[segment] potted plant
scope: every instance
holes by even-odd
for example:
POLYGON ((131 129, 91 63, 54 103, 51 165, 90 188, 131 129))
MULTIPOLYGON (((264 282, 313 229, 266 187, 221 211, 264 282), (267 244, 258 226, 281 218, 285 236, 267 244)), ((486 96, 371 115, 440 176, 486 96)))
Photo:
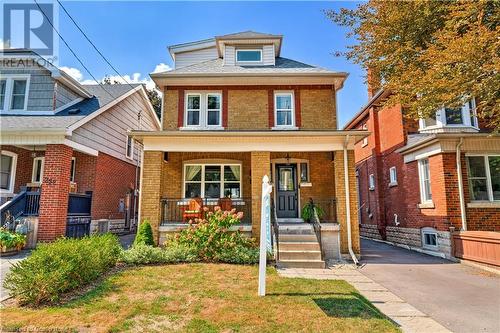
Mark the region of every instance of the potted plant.
POLYGON ((26 242, 26 236, 22 234, 9 231, 3 228, 0 228, 0 253, 2 256, 9 255, 17 253, 25 246, 26 242))
POLYGON ((309 198, 308 204, 307 202, 302 209, 301 214, 302 218, 307 222, 311 222, 311 221, 314 217, 314 211, 316 211, 316 213, 319 219, 321 219, 324 215, 324 210, 320 207, 315 204, 312 198, 309 198))

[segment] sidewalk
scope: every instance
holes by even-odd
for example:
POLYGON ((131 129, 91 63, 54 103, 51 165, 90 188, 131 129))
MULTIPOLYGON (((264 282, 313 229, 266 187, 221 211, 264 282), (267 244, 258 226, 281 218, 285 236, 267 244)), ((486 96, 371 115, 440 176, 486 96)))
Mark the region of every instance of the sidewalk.
POLYGON ((387 289, 359 272, 353 265, 346 264, 344 265, 336 265, 328 269, 297 269, 293 268, 283 269, 278 269, 278 273, 283 277, 296 278, 321 279, 344 280, 357 289, 361 295, 370 301, 377 308, 388 317, 400 326, 401 330, 409 333, 418 332, 441 333, 450 332, 450 331, 425 314, 418 310, 395 295, 387 289))
POLYGON ((15 263, 19 262, 24 259, 30 254, 30 250, 24 250, 19 253, 15 255, 7 257, 1 257, 0 260, 0 302, 4 301, 5 299, 9 298, 8 292, 3 286, 3 282, 7 273, 10 271, 11 266, 15 263))

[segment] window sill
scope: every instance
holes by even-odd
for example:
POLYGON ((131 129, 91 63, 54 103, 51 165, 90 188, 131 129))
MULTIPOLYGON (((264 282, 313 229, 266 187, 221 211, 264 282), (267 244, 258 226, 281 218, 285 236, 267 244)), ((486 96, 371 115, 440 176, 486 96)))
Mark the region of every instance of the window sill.
POLYGON ((375 187, 369 187, 369 191, 374 191, 375 189, 375 187))
POLYGON ((298 130, 299 128, 295 126, 275 126, 270 129, 272 130, 277 130, 277 131, 281 130, 286 131, 286 130, 290 131, 294 130, 298 130))
POLYGON ((300 185, 300 187, 312 187, 312 183, 308 182, 301 182, 300 185))
POLYGON ((435 207, 434 203, 432 202, 427 202, 423 203, 417 204, 417 207, 420 209, 434 209, 435 207))
POLYGON ((398 185, 398 183, 396 182, 391 182, 390 184, 389 182, 389 187, 394 187, 398 185))
POLYGON ((221 126, 203 127, 191 127, 187 126, 185 127, 179 127, 179 130, 184 131, 202 131, 219 130, 224 130, 225 128, 221 126))
POLYGON ((467 208, 500 208, 500 201, 475 201, 467 203, 467 208))

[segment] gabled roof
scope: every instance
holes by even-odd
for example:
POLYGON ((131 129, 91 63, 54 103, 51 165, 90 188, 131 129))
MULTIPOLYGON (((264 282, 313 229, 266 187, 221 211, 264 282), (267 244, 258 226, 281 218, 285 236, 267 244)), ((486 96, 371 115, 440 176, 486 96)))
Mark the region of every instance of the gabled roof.
POLYGON ((224 44, 260 44, 264 43, 269 44, 274 44, 275 49, 275 53, 278 58, 280 54, 283 35, 278 35, 263 33, 252 31, 244 31, 242 32, 228 34, 214 37, 215 39, 219 56, 222 56, 223 52, 224 44))
POLYGON ((278 35, 263 33, 253 31, 249 30, 250 31, 246 31, 235 33, 218 36, 215 37, 218 39, 258 39, 263 38, 267 39, 272 38, 280 38, 284 37, 282 35, 278 35))

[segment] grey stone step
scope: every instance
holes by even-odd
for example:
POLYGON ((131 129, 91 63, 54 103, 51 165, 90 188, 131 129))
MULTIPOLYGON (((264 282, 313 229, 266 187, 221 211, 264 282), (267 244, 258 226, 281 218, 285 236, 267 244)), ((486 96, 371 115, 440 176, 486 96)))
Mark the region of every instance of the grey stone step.
POLYGON ((279 260, 278 265, 278 267, 283 268, 315 268, 324 269, 325 267, 325 262, 321 260, 279 260))
POLYGON ((317 242, 317 238, 315 234, 279 234, 279 242, 317 242))
POLYGON ((311 242, 288 242, 280 241, 279 244, 279 249, 282 250, 289 250, 293 251, 293 250, 314 251, 319 251, 320 249, 319 243, 317 241, 311 242))
POLYGON ((317 260, 321 261, 321 252, 319 251, 305 251, 301 250, 297 251, 283 250, 280 249, 279 254, 279 260, 303 260, 307 261, 312 260, 317 260))

